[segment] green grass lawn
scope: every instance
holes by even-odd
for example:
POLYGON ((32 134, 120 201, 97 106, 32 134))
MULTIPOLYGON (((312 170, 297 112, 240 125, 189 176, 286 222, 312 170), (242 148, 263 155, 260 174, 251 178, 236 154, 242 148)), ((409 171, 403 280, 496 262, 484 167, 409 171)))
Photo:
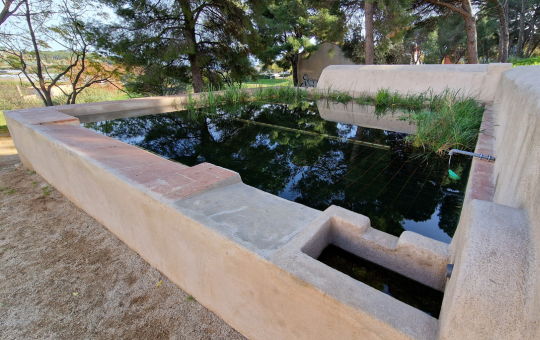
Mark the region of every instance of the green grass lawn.
POLYGON ((0 111, 0 134, 7 133, 8 131, 5 119, 3 113, 3 111, 0 111))

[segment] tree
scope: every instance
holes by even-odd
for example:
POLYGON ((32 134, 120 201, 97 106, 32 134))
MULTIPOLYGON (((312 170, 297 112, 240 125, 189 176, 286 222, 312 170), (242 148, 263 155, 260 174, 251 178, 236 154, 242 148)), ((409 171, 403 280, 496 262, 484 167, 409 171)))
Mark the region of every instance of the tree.
POLYGON ((434 10, 440 14, 448 14, 451 12, 456 12, 464 18, 467 43, 467 62, 470 64, 478 64, 477 38, 476 19, 472 9, 472 4, 471 0, 418 0, 414 3, 413 7, 420 16, 432 15, 434 10))
POLYGON ((364 0, 365 6, 364 4, 365 18, 365 27, 366 31, 365 46, 366 53, 365 64, 368 65, 372 65, 374 62, 374 13, 373 4, 372 0, 364 0))
POLYGON ((527 6, 528 1, 526 0, 521 0, 521 4, 519 20, 519 30, 517 46, 517 51, 516 55, 519 57, 523 57, 523 47, 525 28, 525 14, 527 6))
MULTIPOLYGON (((142 83, 152 79, 152 83, 159 83, 160 79, 171 79, 171 83, 191 82, 195 92, 202 92, 206 78, 209 83, 219 73, 236 78, 243 78, 254 73, 249 60, 249 44, 253 38, 253 31, 243 3, 236 0, 173 0, 169 1, 151 0, 101 0, 101 2, 112 7, 121 21, 100 29, 100 48, 124 63, 128 70, 138 69, 140 73, 134 76, 134 81, 142 83)), ((159 89, 153 86, 153 91, 159 89)), ((140 84, 141 89, 146 85, 140 84)))
POLYGON ((275 1, 268 1, 263 4, 257 1, 251 2, 251 7, 255 15, 255 21, 261 37, 260 51, 256 54, 266 68, 275 63, 286 70, 292 67, 294 87, 299 85, 297 70, 299 58, 306 58, 318 49, 320 43, 326 41, 334 42, 341 41, 344 31, 344 17, 335 7, 327 8, 322 3, 306 0, 279 0, 275 1))
POLYGON ((2 0, 3 4, 2 10, 0 12, 0 25, 1 25, 11 16, 16 14, 16 13, 19 9, 25 2, 24 0, 2 0))
POLYGON ((490 14, 494 13, 498 17, 499 25, 499 34, 498 57, 498 62, 506 62, 509 56, 509 29, 508 4, 509 4, 508 0, 487 0, 483 5, 485 11, 490 14))
POLYGON ((3 54, 2 58, 13 68, 19 70, 36 91, 46 107, 54 105, 52 92, 55 87, 59 89, 67 96, 66 104, 74 104, 78 95, 93 84, 104 82, 110 82, 110 79, 118 75, 119 67, 108 67, 102 58, 90 49, 93 42, 92 36, 85 28, 85 23, 81 20, 88 14, 96 9, 89 3, 83 4, 74 0, 63 0, 45 10, 43 3, 36 5, 25 0, 22 10, 24 19, 19 26, 15 26, 18 32, 14 34, 5 34, 0 49, 3 54), (69 51, 70 57, 67 64, 49 62, 41 53, 50 47, 47 41, 53 41, 69 51), (59 23, 55 25, 47 25, 54 13, 63 13, 54 17, 59 23), (68 82, 70 90, 57 86, 62 82, 68 82))
POLYGON ((410 63, 410 58, 404 56, 405 49, 401 42, 404 35, 407 31, 412 21, 412 17, 408 9, 412 2, 408 0, 393 1, 385 0, 371 0, 357 1, 343 0, 342 5, 350 23, 349 28, 350 32, 346 40, 346 48, 348 56, 352 53, 352 58, 358 62, 369 64, 402 63, 410 63), (365 23, 365 38, 361 34, 361 25, 357 23, 362 11, 365 23), (352 42, 356 40, 356 44, 352 42))
POLYGON ((509 9, 510 41, 510 45, 515 45, 516 56, 521 57, 530 57, 540 41, 536 35, 538 34, 538 18, 540 14, 540 0, 516 0, 509 2, 509 9), (520 20, 511 20, 512 18, 517 19, 518 16, 520 20))

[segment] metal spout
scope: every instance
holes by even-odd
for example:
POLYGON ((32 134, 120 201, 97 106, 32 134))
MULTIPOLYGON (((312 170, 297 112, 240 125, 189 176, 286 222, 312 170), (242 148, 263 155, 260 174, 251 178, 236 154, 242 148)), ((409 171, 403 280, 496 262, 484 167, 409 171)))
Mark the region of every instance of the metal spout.
POLYGON ((457 149, 451 149, 449 153, 450 157, 455 153, 473 157, 477 157, 480 159, 485 159, 489 161, 495 161, 495 157, 489 155, 485 155, 476 153, 469 152, 457 149))

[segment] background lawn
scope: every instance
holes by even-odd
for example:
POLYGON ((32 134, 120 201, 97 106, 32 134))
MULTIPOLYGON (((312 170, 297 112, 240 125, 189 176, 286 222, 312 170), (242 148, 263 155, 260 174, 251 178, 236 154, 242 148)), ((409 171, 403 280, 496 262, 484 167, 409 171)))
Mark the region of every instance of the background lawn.
POLYGON ((0 111, 0 134, 7 133, 8 131, 5 120, 4 116, 2 111, 0 111))

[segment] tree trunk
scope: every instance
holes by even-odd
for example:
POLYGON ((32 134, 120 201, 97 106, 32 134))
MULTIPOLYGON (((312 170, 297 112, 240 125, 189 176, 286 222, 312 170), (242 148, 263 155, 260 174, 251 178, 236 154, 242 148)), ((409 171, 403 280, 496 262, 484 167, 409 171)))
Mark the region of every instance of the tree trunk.
POLYGON ((13 1, 14 0, 7 0, 4 4, 2 11, 0 11, 0 25, 5 22, 10 15, 10 7, 13 1))
POLYGON ((203 81, 202 73, 200 65, 200 61, 198 55, 195 55, 191 54, 188 56, 190 63, 192 76, 192 80, 193 88, 195 93, 199 93, 203 91, 204 84, 203 81))
POLYGON ((374 65, 374 21, 373 4, 372 0, 365 0, 365 9, 364 7, 365 15, 365 29, 366 33, 365 42, 365 65, 374 65))
POLYGON ((36 59, 36 67, 37 75, 39 82, 39 89, 34 86, 46 106, 53 106, 51 94, 50 89, 47 89, 43 75, 40 54, 35 33, 32 26, 30 8, 27 0, 25 2, 26 7, 26 11, 25 15, 28 27, 33 45, 36 59))
POLYGON ((188 58, 190 64, 192 76, 192 82, 193 88, 195 93, 199 93, 203 91, 204 82, 202 77, 201 62, 198 53, 198 44, 196 38, 196 33, 195 29, 197 22, 196 16, 191 9, 190 5, 190 1, 181 2, 181 6, 184 18, 185 24, 184 32, 187 41, 189 45, 188 58))
POLYGON ((14 15, 23 3, 23 1, 19 1, 16 3, 14 8, 10 10, 10 8, 14 1, 12 0, 5 0, 4 3, 3 8, 0 12, 0 25, 1 25, 12 15, 14 15))
POLYGON ((509 35, 508 12, 508 3, 506 0, 503 4, 500 0, 491 0, 496 6, 499 18, 499 29, 500 33, 499 42, 499 52, 498 61, 502 63, 506 62, 508 58, 509 42, 509 35))
POLYGON ((534 43, 535 28, 536 22, 538 15, 538 9, 537 9, 534 14, 530 24, 531 29, 530 30, 528 41, 528 46, 527 51, 525 55, 526 58, 529 58, 535 48, 534 43))
POLYGON ((522 0, 520 15, 519 30, 518 40, 517 45, 517 56, 522 58, 523 54, 524 37, 525 17, 525 12, 527 5, 527 0, 522 0))
MULTIPOLYGON (((299 86, 298 67, 298 63, 299 55, 297 54, 295 54, 292 58, 291 60, 293 77, 293 85, 296 86, 294 87, 299 86)), ((306 86, 307 88, 307 83, 306 86)))
POLYGON ((472 8, 470 0, 462 0, 462 8, 469 15, 463 15, 465 20, 465 24, 467 39, 467 58, 469 64, 478 64, 477 38, 476 21, 472 11, 472 8))
POLYGON ((532 41, 531 39, 530 43, 526 57, 527 58, 529 58, 534 50, 535 50, 540 43, 540 38, 535 44, 533 39, 532 41))

